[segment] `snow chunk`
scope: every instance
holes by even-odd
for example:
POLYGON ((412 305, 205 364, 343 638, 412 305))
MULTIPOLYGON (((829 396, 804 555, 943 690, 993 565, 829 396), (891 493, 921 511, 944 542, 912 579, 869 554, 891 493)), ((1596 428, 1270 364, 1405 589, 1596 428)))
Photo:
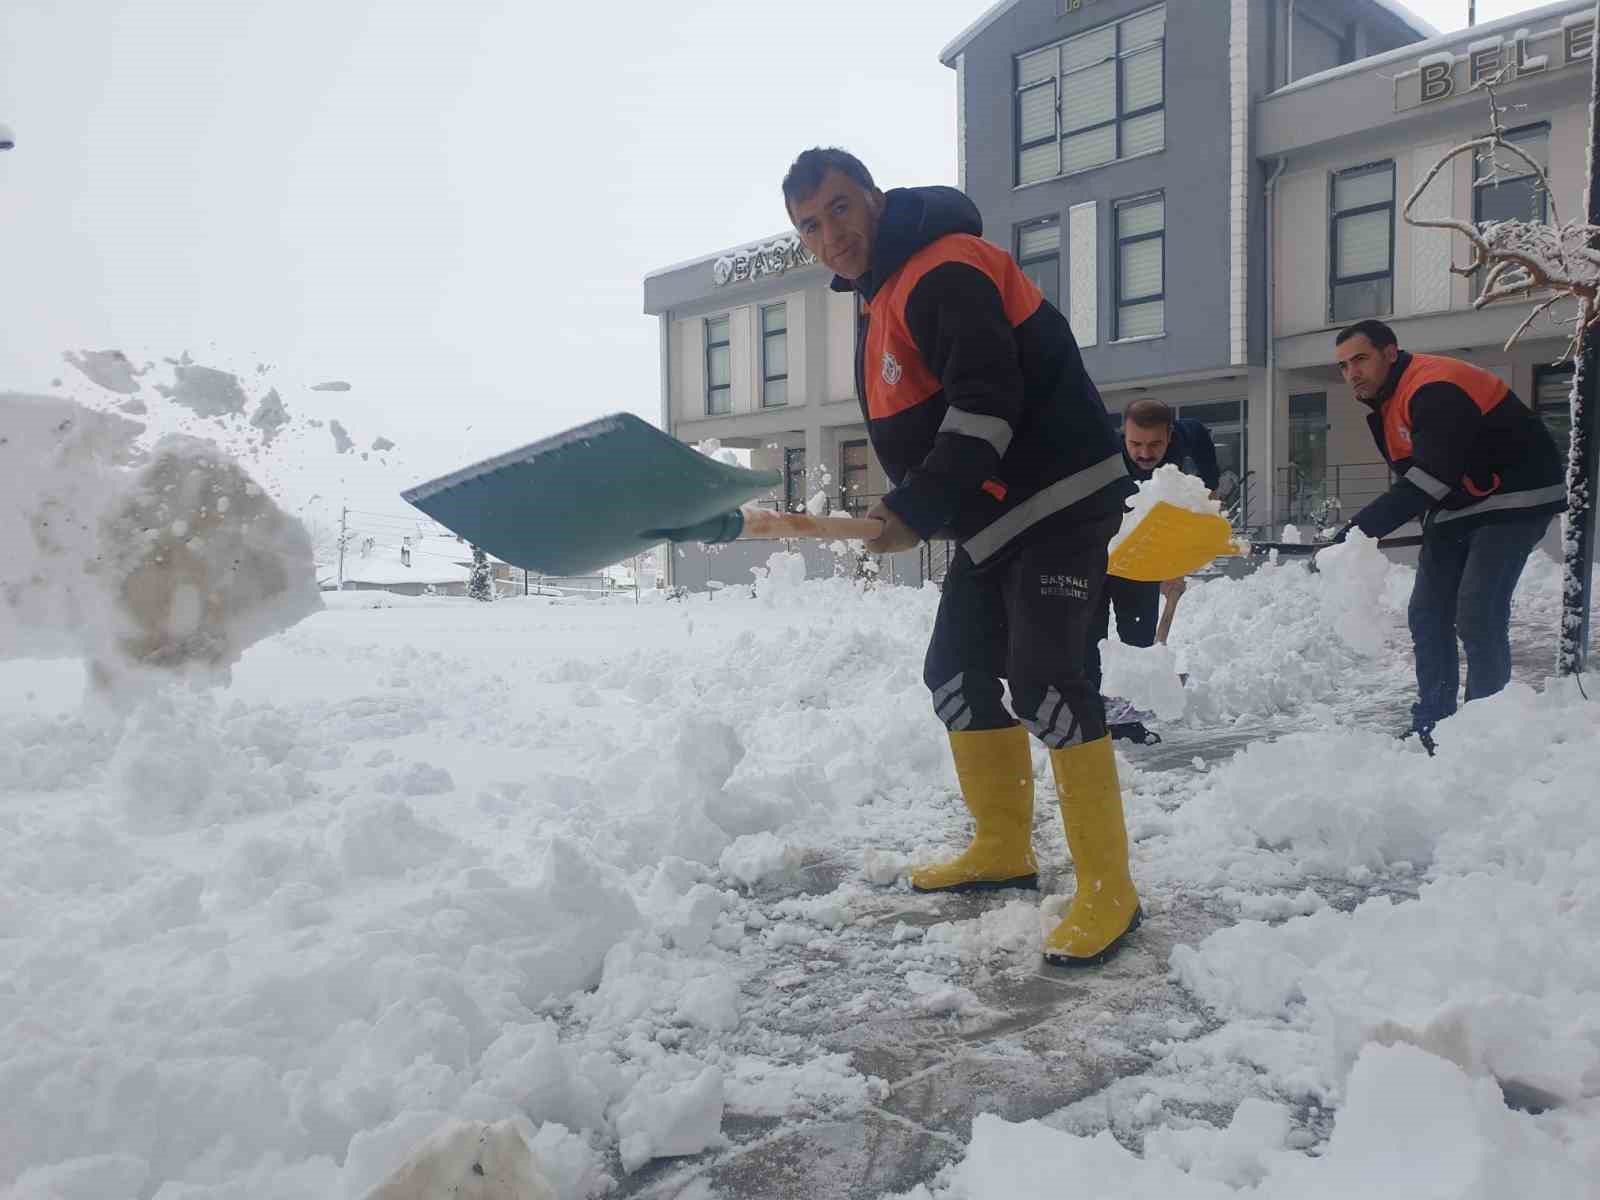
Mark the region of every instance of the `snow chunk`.
POLYGON ((290 422, 290 415, 280 395, 275 389, 271 389, 259 403, 250 421, 251 426, 261 431, 263 445, 270 445, 274 439, 290 422))
POLYGON ((337 836, 339 863, 348 875, 390 877, 403 875, 407 870, 437 862, 457 844, 457 839, 442 829, 421 823, 410 805, 400 800, 393 800, 346 813, 337 836))
POLYGON ((310 541, 300 523, 280 510, 237 464, 208 444, 186 437, 164 437, 148 455, 133 444, 142 426, 55 398, 4 396, 7 432, 0 436, 0 601, 14 619, 0 624, 0 657, 80 653, 96 665, 99 682, 111 684, 138 667, 226 669, 254 642, 287 628, 321 607, 310 541))
POLYGON ((720 1127, 724 1104, 724 1082, 721 1070, 707 1066, 696 1078, 682 1083, 667 1082, 654 1075, 645 1077, 630 1092, 618 1110, 615 1120, 624 1170, 631 1174, 653 1158, 695 1154, 721 1142, 720 1127))
POLYGON ((430 1200, 447 1195, 458 1200, 557 1200, 556 1193, 539 1168, 522 1133, 514 1119, 493 1123, 452 1121, 432 1135, 384 1181, 365 1195, 364 1200, 430 1200))
POLYGON ((321 392, 346 392, 351 390, 352 386, 348 381, 335 380, 326 381, 311 385, 310 390, 321 392))
POLYGON ((190 363, 179 362, 174 364, 174 381, 171 386, 157 384, 156 389, 162 396, 190 410, 200 417, 212 419, 243 413, 247 403, 247 397, 237 377, 229 372, 190 363))
POLYGON ((768 879, 786 872, 799 864, 800 854, 772 832, 764 831, 738 837, 722 853, 718 861, 719 869, 748 888, 768 879))
POLYGON ((1368 657, 1375 657, 1383 651, 1385 640, 1382 626, 1373 619, 1376 599, 1382 595, 1391 566, 1374 539, 1352 527, 1346 541, 1318 552, 1315 563, 1325 579, 1322 604, 1324 618, 1343 642, 1358 653, 1368 657))
POLYGON ((1138 483, 1138 492, 1129 499, 1127 511, 1118 531, 1107 547, 1113 552, 1156 505, 1163 502, 1193 512, 1216 515, 1221 511, 1220 502, 1211 498, 1204 482, 1197 477, 1185 473, 1175 465, 1169 464, 1157 468, 1149 479, 1138 483))
POLYGON ((336 453, 343 454, 351 450, 355 443, 339 420, 334 419, 329 421, 329 430, 334 440, 336 453))
POLYGON ((100 351, 63 352, 63 359, 100 387, 116 393, 130 395, 139 390, 138 377, 144 374, 148 367, 137 370, 121 351, 113 349, 100 351))
POLYGON ((386 437, 378 436, 374 440, 370 448, 372 452, 384 452, 395 448, 396 443, 386 437))

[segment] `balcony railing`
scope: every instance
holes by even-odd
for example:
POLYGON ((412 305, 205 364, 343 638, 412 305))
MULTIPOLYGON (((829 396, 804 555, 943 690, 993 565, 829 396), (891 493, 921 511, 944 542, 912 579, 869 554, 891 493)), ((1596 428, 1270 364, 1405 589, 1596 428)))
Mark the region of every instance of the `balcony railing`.
POLYGON ((1368 503, 1389 489, 1393 477, 1388 464, 1381 461, 1330 465, 1315 473, 1293 465, 1278 468, 1276 518, 1278 524, 1308 524, 1323 528, 1342 524, 1368 503))

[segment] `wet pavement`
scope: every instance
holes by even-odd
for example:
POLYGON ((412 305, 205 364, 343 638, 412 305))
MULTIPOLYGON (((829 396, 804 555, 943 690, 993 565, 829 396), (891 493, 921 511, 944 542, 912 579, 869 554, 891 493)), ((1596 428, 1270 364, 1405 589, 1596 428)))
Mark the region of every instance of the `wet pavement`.
MULTIPOLYGON (((959 981, 977 1000, 960 1014, 923 1012, 904 1006, 905 986, 893 960, 900 927, 973 919, 1023 892, 925 898, 894 887, 851 899, 852 922, 829 938, 767 952, 773 960, 744 990, 745 1013, 767 1033, 791 1034, 809 1055, 846 1054, 855 1070, 884 1082, 874 1101, 802 1118, 756 1117, 729 1109, 722 1123, 728 1146, 692 1158, 657 1161, 621 1181, 615 1196, 665 1200, 869 1198, 906 1191, 962 1157, 974 1116, 990 1112, 1011 1121, 1042 1118, 1072 1106, 1081 1114, 1104 1100, 1103 1126, 1130 1144, 1139 1141, 1112 1120, 1112 1097, 1118 1081, 1143 1074, 1153 1063, 1152 1044, 1200 1037, 1214 1027, 1206 1013, 1169 977, 1168 962, 1175 945, 1194 944, 1237 916, 1208 902, 1159 903, 1126 949, 1102 969, 1053 968, 1030 955, 1008 955, 1003 963, 962 963, 959 981), (779 972, 804 986, 781 986, 779 972)), ((1171 729, 1160 746, 1118 748, 1140 768, 1144 785, 1195 771, 1195 758, 1214 765, 1252 742, 1314 727, 1310 717, 1288 716, 1218 731, 1171 729)), ((1392 671, 1369 692, 1332 707, 1339 722, 1399 731, 1409 722, 1410 694, 1392 671)), ((1538 686, 1551 672, 1554 639, 1548 630, 1514 630, 1514 678, 1538 686)), ((820 860, 771 900, 826 893, 847 882, 843 865, 820 860)), ((1392 879, 1361 887, 1339 878, 1311 884, 1333 906, 1347 911, 1381 890, 1403 896, 1392 879)), ((1233 1101, 1198 1099, 1187 1116, 1226 1125, 1233 1101)), ((1314 1135, 1325 1136, 1330 1115, 1311 1106, 1301 1123, 1314 1135)), ((1040 883, 1046 896, 1069 891, 1068 881, 1045 870, 1040 883)))

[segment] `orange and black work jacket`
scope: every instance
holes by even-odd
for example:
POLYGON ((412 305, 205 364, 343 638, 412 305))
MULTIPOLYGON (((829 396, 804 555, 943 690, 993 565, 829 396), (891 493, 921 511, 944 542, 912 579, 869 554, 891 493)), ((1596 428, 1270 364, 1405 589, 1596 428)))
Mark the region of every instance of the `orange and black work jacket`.
POLYGON ((1401 352, 1367 419, 1381 453, 1399 477, 1389 491, 1360 510, 1350 524, 1377 538, 1421 515, 1427 527, 1465 528, 1472 523, 1554 514, 1567 508, 1561 455, 1545 424, 1495 374, 1451 357, 1401 352))
POLYGON ((971 200, 953 188, 889 190, 866 274, 856 281, 834 278, 834 290, 857 290, 865 303, 857 340, 856 383, 871 441, 893 487, 883 503, 924 539, 943 531, 956 538, 976 564, 983 564, 1028 539, 1118 513, 1134 488, 1099 394, 1087 375, 1069 325, 1005 251, 981 239, 981 220, 971 200))

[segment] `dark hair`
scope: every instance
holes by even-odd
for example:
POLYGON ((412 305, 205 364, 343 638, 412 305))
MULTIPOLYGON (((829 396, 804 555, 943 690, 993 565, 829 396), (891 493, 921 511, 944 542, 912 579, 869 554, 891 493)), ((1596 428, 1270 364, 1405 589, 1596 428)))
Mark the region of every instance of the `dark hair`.
POLYGON ((792 203, 808 198, 816 192, 828 171, 837 170, 855 182, 870 190, 877 190, 871 174, 863 163, 851 153, 836 147, 814 147, 804 151, 794 160, 782 182, 782 190, 787 210, 792 213, 792 203))
POLYGON ((1373 319, 1364 319, 1340 330, 1336 337, 1336 347, 1357 336, 1365 336, 1377 350, 1398 345, 1398 339, 1394 332, 1386 323, 1373 319))
POLYGON ((1159 400, 1149 396, 1136 399, 1127 406, 1124 412, 1124 421, 1143 429, 1152 429, 1158 427, 1172 427, 1174 420, 1174 413, 1170 406, 1159 400))

